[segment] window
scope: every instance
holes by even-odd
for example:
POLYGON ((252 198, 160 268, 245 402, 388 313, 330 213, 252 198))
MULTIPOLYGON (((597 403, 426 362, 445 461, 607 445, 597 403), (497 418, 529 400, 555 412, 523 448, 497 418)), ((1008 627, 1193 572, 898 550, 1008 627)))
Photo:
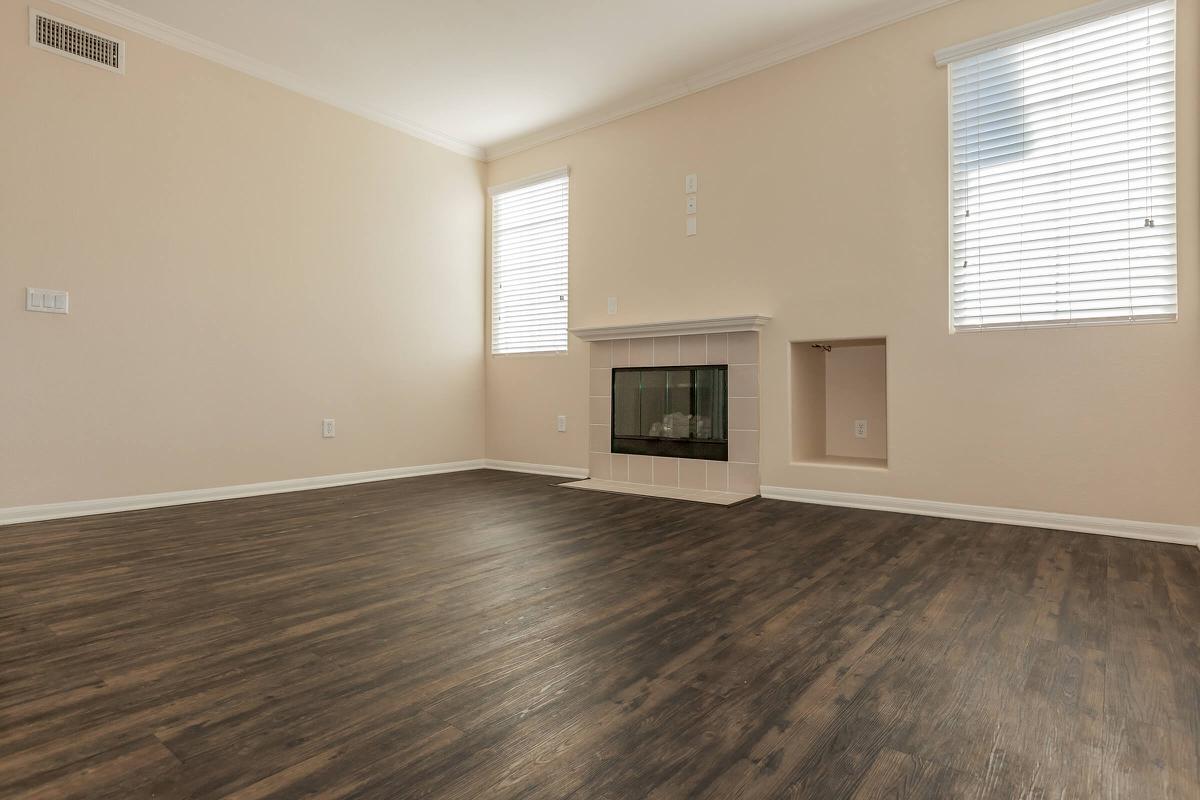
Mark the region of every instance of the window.
POLYGON ((955 330, 1173 320, 1177 314, 1176 253, 1174 50, 1175 4, 1162 2, 1096 18, 1085 9, 1032 27, 938 54, 939 63, 950 63, 952 141, 952 320, 955 330))
POLYGON ((568 218, 569 176, 566 168, 550 174, 491 189, 492 201, 492 354, 502 354, 566 351, 568 338, 568 218))

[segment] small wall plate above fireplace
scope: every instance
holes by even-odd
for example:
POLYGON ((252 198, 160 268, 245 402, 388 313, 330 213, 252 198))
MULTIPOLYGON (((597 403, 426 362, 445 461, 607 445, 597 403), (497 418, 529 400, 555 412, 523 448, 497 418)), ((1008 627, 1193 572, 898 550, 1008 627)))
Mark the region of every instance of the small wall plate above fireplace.
POLYGON ((621 454, 728 461, 728 369, 726 365, 697 365, 693 366, 628 367, 612 369, 611 453, 621 454))

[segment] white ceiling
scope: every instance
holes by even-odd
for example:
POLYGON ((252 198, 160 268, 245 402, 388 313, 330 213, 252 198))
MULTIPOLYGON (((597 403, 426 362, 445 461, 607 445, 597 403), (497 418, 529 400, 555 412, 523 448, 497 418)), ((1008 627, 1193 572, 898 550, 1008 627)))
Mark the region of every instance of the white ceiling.
POLYGON ((952 0, 203 0, 59 0, 67 5, 332 102, 471 155, 494 157, 686 94, 948 2, 952 0))

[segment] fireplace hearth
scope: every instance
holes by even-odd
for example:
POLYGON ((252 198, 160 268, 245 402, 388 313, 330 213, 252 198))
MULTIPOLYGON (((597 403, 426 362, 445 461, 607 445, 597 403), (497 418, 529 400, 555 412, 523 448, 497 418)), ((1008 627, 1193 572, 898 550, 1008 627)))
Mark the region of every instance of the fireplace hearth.
POLYGON ((622 454, 728 461, 728 393, 727 366, 723 365, 612 368, 612 388, 611 453, 622 454))

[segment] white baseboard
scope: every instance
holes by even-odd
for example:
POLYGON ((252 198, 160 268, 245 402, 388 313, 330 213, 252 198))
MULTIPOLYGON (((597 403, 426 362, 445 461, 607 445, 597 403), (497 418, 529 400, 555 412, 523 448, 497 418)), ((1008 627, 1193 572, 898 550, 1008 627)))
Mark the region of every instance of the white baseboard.
POLYGON ((762 486, 760 495, 765 498, 815 504, 866 509, 1058 530, 1081 532, 1160 542, 1200 546, 1200 527, 1174 524, 1146 522, 1037 511, 839 492, 798 489, 786 487, 762 486))
MULTIPOLYGON (((487 459, 463 461, 183 491, 16 507, 0 508, 0 526, 37 521, 76 517, 290 492, 453 472, 487 469, 581 479, 588 477, 586 468, 545 465, 487 459)), ((849 493, 763 486, 760 495, 765 498, 815 504, 857 508, 1058 530, 1074 531, 1161 542, 1200 546, 1200 527, 943 502, 849 493)))
POLYGON ((484 465, 484 459, 405 467, 203 489, 17 507, 0 508, 0 526, 28 522, 85 516, 254 496, 300 491, 426 475, 481 469, 484 465))
POLYGON ((545 465, 487 459, 483 463, 483 468, 496 470, 553 476, 569 478, 584 479, 588 477, 588 469, 581 467, 570 467, 550 465, 545 465))

